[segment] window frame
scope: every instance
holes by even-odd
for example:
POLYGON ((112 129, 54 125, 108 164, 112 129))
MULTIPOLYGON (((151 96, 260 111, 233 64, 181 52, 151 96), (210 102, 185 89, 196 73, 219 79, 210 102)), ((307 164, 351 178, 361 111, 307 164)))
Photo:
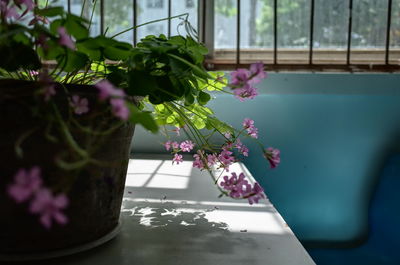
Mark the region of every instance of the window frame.
POLYGON ((400 58, 400 48, 390 48, 390 34, 392 7, 392 0, 388 0, 388 10, 385 45, 385 49, 357 49, 351 47, 352 20, 353 0, 349 0, 349 11, 347 35, 347 49, 338 50, 332 49, 321 49, 313 47, 315 6, 315 0, 310 0, 311 9, 310 26, 310 34, 309 47, 306 49, 293 49, 277 48, 277 37, 277 0, 273 0, 274 6, 274 47, 267 49, 242 49, 238 43, 240 43, 240 8, 241 0, 237 0, 237 10, 236 49, 216 49, 214 46, 214 25, 215 19, 214 4, 214 0, 199 0, 199 24, 200 40, 206 45, 210 52, 206 60, 206 67, 211 70, 229 70, 241 67, 248 67, 250 63, 257 61, 250 58, 262 58, 267 54, 273 54, 264 60, 262 60, 268 70, 277 71, 306 71, 337 72, 400 72, 400 62, 395 59, 390 59, 390 53, 399 54, 396 58, 400 58), (286 59, 300 57, 305 58, 300 60, 286 59), (340 60, 335 59, 334 56, 340 54, 340 60), (231 54, 224 57, 220 54, 231 54), (330 56, 333 60, 327 60, 330 56), (320 58, 324 55, 323 59, 320 58))
MULTIPOLYGON (((278 47, 277 4, 279 0, 273 0, 274 24, 273 28, 274 34, 273 48, 253 49, 242 49, 240 46, 240 11, 241 0, 237 0, 237 8, 236 49, 215 49, 214 44, 214 27, 215 21, 214 4, 214 0, 197 0, 198 22, 198 26, 199 40, 204 43, 209 50, 209 54, 206 58, 205 67, 210 70, 228 70, 240 67, 245 67, 261 58, 267 69, 274 71, 306 71, 359 72, 400 72, 400 59, 393 60, 388 56, 391 52, 399 55, 395 58, 400 58, 400 49, 390 48, 390 33, 392 10, 392 0, 388 0, 388 9, 386 33, 385 49, 355 49, 351 47, 352 18, 353 0, 348 0, 349 15, 348 20, 347 48, 342 50, 313 48, 314 28, 314 12, 315 0, 310 0, 311 15, 310 20, 310 37, 308 49, 286 49, 278 47), (335 54, 340 54, 341 61, 334 58, 335 54), (321 59, 321 55, 324 58, 332 57, 332 60, 321 59), (300 58, 301 56, 302 60, 294 60, 289 58, 300 58), (257 60, 251 60, 251 58, 257 58, 257 60)), ((100 32, 104 32, 104 0, 100 0, 100 32)), ((137 0, 132 0, 133 18, 133 25, 137 25, 137 0)), ((168 11, 168 16, 171 16, 171 0, 165 0, 168 11)), ((136 45, 137 41, 136 29, 133 32, 133 44, 136 45)), ((168 20, 168 35, 171 35, 171 20, 168 20)), ((68 0, 68 10, 70 10, 72 0, 68 0)))

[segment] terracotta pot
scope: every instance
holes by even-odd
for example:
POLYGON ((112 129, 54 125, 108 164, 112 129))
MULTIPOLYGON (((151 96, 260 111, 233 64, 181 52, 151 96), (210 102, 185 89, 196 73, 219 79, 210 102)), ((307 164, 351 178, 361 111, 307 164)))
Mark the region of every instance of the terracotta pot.
MULTIPOLYGON (((72 131, 72 135, 78 143, 83 145, 94 138, 100 140, 94 144, 95 150, 92 157, 105 163, 98 165, 90 164, 79 170, 62 170, 55 165, 55 160, 64 152, 69 153, 69 148, 58 134, 59 141, 54 143, 44 136, 46 132, 51 135, 55 130, 51 126, 34 115, 32 109, 34 97, 44 97, 38 93, 41 87, 39 83, 33 82, 10 80, 0 80, 0 210, 1 214, 0 223, 0 256, 5 257, 19 256, 36 257, 50 253, 63 253, 63 250, 78 248, 83 245, 88 247, 91 242, 104 238, 116 228, 119 222, 119 218, 129 157, 130 145, 134 130, 134 126, 125 124, 106 137, 96 137, 78 130, 72 131), (66 192, 70 202, 65 212, 69 219, 68 224, 64 225, 54 224, 49 231, 39 223, 39 216, 29 214, 29 202, 17 204, 6 192, 7 186, 13 182, 13 177, 19 168, 30 168, 34 166, 41 166, 45 186, 56 187, 56 192, 66 192), (21 147, 24 151, 22 159, 17 156, 15 150, 15 142, 33 128, 37 128, 21 143, 21 147)), ((81 85, 69 85, 68 90, 73 93, 88 98, 91 111, 103 111, 102 115, 95 118, 98 123, 107 122, 111 126, 117 122, 109 111, 105 111, 105 104, 97 103, 97 92, 94 87, 81 85)), ((61 85, 57 85, 57 93, 54 99, 62 116, 68 120, 68 102, 65 90, 61 85)), ((75 117, 85 126, 90 121, 83 118, 90 113, 75 117)))

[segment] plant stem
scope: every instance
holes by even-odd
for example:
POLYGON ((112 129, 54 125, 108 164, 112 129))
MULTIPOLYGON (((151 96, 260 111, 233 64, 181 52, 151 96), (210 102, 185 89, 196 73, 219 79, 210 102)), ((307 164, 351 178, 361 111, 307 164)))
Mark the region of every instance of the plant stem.
POLYGON ((135 26, 129 28, 114 35, 110 38, 114 38, 129 31, 146 25, 150 24, 167 20, 172 20, 170 19, 178 18, 184 16, 186 16, 186 19, 189 15, 189 13, 184 13, 182 14, 166 18, 159 19, 151 21, 135 26))

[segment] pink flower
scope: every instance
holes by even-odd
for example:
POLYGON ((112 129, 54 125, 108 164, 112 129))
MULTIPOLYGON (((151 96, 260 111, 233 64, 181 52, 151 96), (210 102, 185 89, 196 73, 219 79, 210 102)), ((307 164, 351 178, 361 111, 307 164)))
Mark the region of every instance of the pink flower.
POLYGON ((169 151, 172 147, 172 150, 175 150, 179 148, 179 144, 175 141, 174 142, 170 141, 168 141, 164 143, 164 145, 167 151, 169 151))
POLYGON ((193 156, 195 160, 193 162, 193 167, 195 168, 199 168, 201 170, 205 169, 205 166, 203 162, 202 158, 204 155, 204 151, 200 150, 198 150, 196 155, 195 153, 193 156))
POLYGON ((124 91, 121 89, 115 88, 113 84, 106 80, 103 80, 99 82, 94 86, 99 90, 99 99, 102 100, 109 99, 107 98, 114 97, 124 97, 125 95, 124 91))
POLYGON ((202 170, 205 168, 204 165, 204 164, 199 155, 197 154, 196 153, 193 157, 196 159, 193 162, 193 166, 194 168, 198 168, 202 170))
POLYGON ((68 34, 65 28, 65 27, 60 26, 57 30, 57 31, 60 37, 58 43, 61 45, 73 50, 75 49, 75 44, 71 38, 68 34))
POLYGON ((246 180, 244 175, 242 172, 238 177, 236 173, 232 172, 231 177, 225 176, 224 175, 223 180, 220 184, 220 186, 224 188, 225 190, 229 191, 229 196, 233 197, 234 198, 238 198, 243 197, 247 195, 251 192, 251 186, 247 180, 246 180))
POLYGON ((110 101, 114 115, 122 120, 128 120, 129 116, 130 113, 128 108, 125 103, 124 99, 116 98, 112 98, 110 101))
POLYGON ((53 219, 58 223, 63 225, 69 222, 67 218, 61 210, 68 206, 68 199, 66 195, 62 194, 55 196, 54 197, 50 190, 43 188, 37 192, 33 200, 30 205, 30 212, 34 214, 40 214, 40 221, 43 226, 48 229, 51 228, 53 219))
POLYGON ((244 128, 247 131, 248 135, 254 138, 258 138, 258 130, 254 125, 254 120, 250 120, 252 119, 245 118, 242 124, 244 128))
POLYGON ((39 72, 37 71, 32 70, 28 71, 29 75, 34 76, 38 76, 39 74, 39 72))
POLYGON ((256 127, 252 127, 252 128, 247 129, 248 135, 253 138, 256 138, 257 140, 258 136, 258 129, 256 127))
POLYGON ((224 175, 223 180, 220 184, 220 186, 229 192, 229 196, 233 198, 248 198, 249 204, 258 203, 261 198, 265 198, 264 191, 262 187, 256 182, 252 187, 251 185, 245 177, 244 173, 242 173, 238 176, 233 172, 230 177, 224 175))
POLYGON ((250 70, 245 69, 241 68, 236 70, 231 73, 231 78, 232 82, 228 85, 232 88, 235 95, 240 101, 244 101, 246 99, 252 99, 258 95, 257 89, 253 85, 261 82, 261 80, 267 76, 264 70, 264 65, 260 62, 256 63, 250 65, 250 70))
POLYGON ((218 160, 222 163, 222 167, 223 167, 227 170, 229 170, 229 166, 235 161, 235 158, 231 155, 233 154, 232 152, 227 150, 223 150, 218 156, 218 160))
POLYGON ((0 3, 0 7, 3 11, 5 18, 14 19, 19 19, 20 17, 20 16, 17 11, 16 7, 13 6, 9 8, 7 8, 6 4, 4 4, 0 3))
POLYGON ((207 163, 209 167, 210 167, 217 163, 217 158, 216 154, 208 154, 207 157, 207 163))
POLYGON ((249 128, 254 127, 254 120, 248 119, 250 118, 245 118, 242 124, 245 129, 249 128))
POLYGON ((249 204, 252 205, 254 203, 258 203, 260 199, 265 198, 264 189, 256 182, 253 187, 252 190, 251 194, 248 198, 249 204))
POLYGON ((86 113, 89 111, 88 102, 89 101, 85 98, 81 98, 77 95, 73 95, 71 101, 70 106, 74 109, 74 113, 78 115, 86 113))
POLYGON ((222 150, 231 150, 233 147, 233 142, 229 141, 225 142, 226 143, 222 146, 222 150))
POLYGON ((231 75, 232 81, 230 84, 231 87, 236 88, 242 87, 246 85, 250 76, 250 72, 246 69, 240 68, 235 71, 231 72, 231 75))
POLYGON ((14 178, 14 183, 8 187, 7 191, 10 196, 18 203, 26 201, 41 187, 42 183, 42 179, 40 175, 40 168, 36 166, 29 170, 19 169, 14 178))
POLYGON ((249 149, 239 140, 241 139, 237 139, 235 146, 242 155, 247 157, 248 155, 249 149))
POLYGON ((231 139, 232 137, 231 133, 227 132, 225 134, 224 132, 224 137, 228 139, 231 139))
POLYGON ((14 2, 18 5, 24 4, 26 7, 27 8, 25 12, 33 10, 35 6, 35 3, 31 0, 14 0, 14 2))
POLYGON ((168 141, 164 143, 164 146, 167 151, 169 151, 171 148, 171 141, 168 141))
POLYGON ((264 70, 264 65, 262 62, 258 62, 250 65, 251 81, 250 79, 249 83, 254 84, 260 83, 262 79, 263 79, 267 76, 265 71, 264 70))
POLYGON ((256 88, 250 85, 246 84, 246 85, 240 88, 236 88, 233 92, 236 98, 243 102, 246 98, 251 99, 255 98, 258 94, 258 93, 256 88))
POLYGON ((194 143, 192 141, 188 140, 185 141, 180 144, 181 151, 182 150, 184 152, 190 152, 194 147, 194 143))
POLYGON ((264 153, 264 157, 269 161, 271 169, 272 168, 276 168, 280 163, 280 150, 270 147, 266 149, 264 153))
POLYGON ((171 143, 172 148, 175 150, 179 148, 179 143, 175 141, 171 143))
POLYGON ((175 162, 179 165, 179 163, 183 162, 183 156, 177 153, 174 155, 174 156, 172 164, 176 163, 175 162))

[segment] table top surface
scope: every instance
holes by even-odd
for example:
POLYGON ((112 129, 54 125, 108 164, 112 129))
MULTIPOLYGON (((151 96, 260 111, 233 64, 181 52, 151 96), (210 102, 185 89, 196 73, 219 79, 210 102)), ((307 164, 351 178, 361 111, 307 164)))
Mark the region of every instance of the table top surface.
MULTIPOLYGON (((122 222, 122 230, 115 239, 95 249, 71 256, 53 260, 48 264, 108 265, 112 264, 169 265, 191 265, 204 264, 221 265, 227 264, 278 265, 302 265, 315 264, 273 205, 266 199, 255 205, 250 205, 244 200, 236 200, 224 197, 218 198, 219 193, 208 173, 192 168, 192 161, 186 161, 178 165, 172 165, 171 156, 161 155, 136 155, 129 164, 121 216, 122 222)), ((231 168, 231 172, 245 172, 254 181, 243 164, 237 163, 231 168)))

